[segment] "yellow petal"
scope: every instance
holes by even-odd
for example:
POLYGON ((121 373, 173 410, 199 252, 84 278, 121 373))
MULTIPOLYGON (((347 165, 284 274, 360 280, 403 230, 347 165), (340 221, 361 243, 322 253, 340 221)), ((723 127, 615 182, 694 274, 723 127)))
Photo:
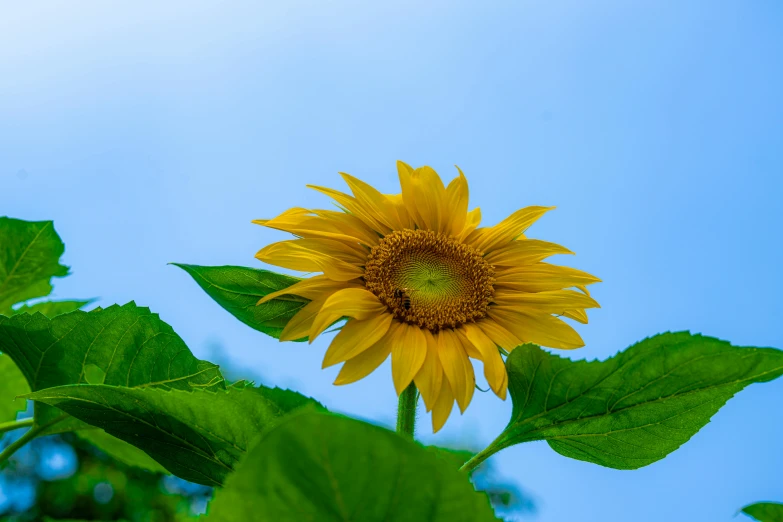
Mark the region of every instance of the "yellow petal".
POLYGON ((566 310, 581 308, 600 308, 599 304, 592 298, 580 292, 571 290, 558 290, 532 293, 500 288, 495 291, 493 300, 498 309, 508 309, 532 314, 549 313, 561 314, 566 310))
POLYGON ((313 322, 328 296, 326 295, 312 301, 305 306, 291 318, 283 329, 279 339, 282 341, 292 341, 307 337, 313 322))
POLYGON ((454 398, 450 387, 448 381, 444 379, 436 402, 433 408, 432 417, 433 433, 437 433, 444 425, 453 410, 454 398))
POLYGON ((370 246, 374 246, 378 244, 380 239, 380 235, 363 221, 357 217, 342 211, 337 211, 316 209, 312 212, 319 217, 334 224, 335 228, 339 229, 349 236, 358 238, 360 243, 370 246))
POLYGON ((380 221, 370 212, 369 212, 353 197, 336 190, 313 185, 307 185, 307 187, 318 191, 333 198, 342 209, 357 217, 370 228, 383 234, 386 234, 391 230, 380 221))
POLYGON ((478 207, 467 213, 466 221, 463 230, 459 233, 458 238, 461 242, 465 242, 467 238, 474 232, 480 223, 481 219, 481 211, 478 207))
POLYGON ((401 192, 400 197, 415 227, 417 225, 421 228, 424 222, 418 211, 415 201, 412 177, 414 170, 410 165, 398 160, 397 164, 398 175, 401 187, 401 192))
POLYGON ((573 310, 567 310, 562 314, 563 316, 577 321, 583 324, 588 324, 588 317, 585 310, 579 309, 575 309, 573 310))
POLYGON ((491 252, 485 256, 486 261, 495 266, 512 266, 527 265, 541 261, 547 257, 558 254, 574 254, 570 250, 554 243, 531 239, 511 242, 504 246, 491 252))
POLYGON ((421 328, 401 322, 399 327, 395 330, 392 342, 392 372, 395 388, 398 395, 408 386, 419 371, 425 360, 427 352, 427 342, 421 328))
POLYGON ((547 207, 531 206, 519 210, 493 227, 488 227, 475 230, 467 239, 474 247, 483 252, 488 253, 495 249, 505 245, 512 241, 525 232, 530 225, 531 225, 546 212, 555 207, 547 207))
POLYGON ((497 346, 476 324, 466 323, 457 331, 463 334, 468 342, 475 346, 480 353, 484 368, 484 374, 487 381, 491 388, 501 399, 505 400, 507 388, 507 377, 504 363, 497 346))
POLYGON ((469 195, 468 182, 460 168, 456 167, 459 172, 459 176, 454 178, 449 184, 446 189, 445 206, 446 204, 445 215, 448 220, 445 233, 453 236, 457 236, 464 230, 467 217, 467 211, 469 199, 469 195))
POLYGON ((560 266, 540 262, 534 264, 496 271, 496 278, 495 289, 505 288, 527 292, 538 292, 555 290, 600 282, 598 278, 580 270, 568 267, 560 266))
POLYGON ((321 368, 325 368, 343 362, 356 356, 380 340, 388 331, 393 318, 391 313, 384 313, 365 320, 349 320, 336 336, 327 350, 321 368))
POLYGON ((270 300, 286 295, 291 295, 300 296, 312 300, 326 293, 330 294, 340 289, 351 287, 362 287, 363 285, 358 279, 350 281, 335 281, 330 279, 323 275, 318 275, 300 281, 288 287, 272 293, 268 294, 260 299, 257 304, 261 304, 270 300))
POLYGON ((577 289, 581 291, 585 294, 589 296, 590 296, 590 293, 586 286, 582 285, 574 285, 577 289))
POLYGON ((464 412, 472 398, 475 386, 475 378, 472 366, 458 334, 451 330, 442 330, 437 333, 439 359, 443 367, 444 373, 461 411, 464 412))
POLYGON ((337 291, 326 299, 309 332, 310 343, 331 324, 344 317, 348 317, 358 320, 364 320, 380 314, 389 314, 386 306, 382 304, 374 294, 362 288, 348 288, 337 291))
MULTIPOLYGON (((349 244, 354 243, 363 243, 373 247, 377 242, 377 235, 362 223, 362 227, 348 226, 341 222, 328 216, 321 216, 312 211, 302 208, 292 208, 269 220, 253 220, 252 222, 266 227, 291 233, 303 238, 316 238, 331 239, 345 242, 349 244)), ((343 211, 338 214, 347 215, 343 211)))
POLYGON ((402 198, 402 194, 386 194, 387 199, 393 204, 394 208, 398 215, 398 218, 402 226, 402 229, 414 229, 415 225, 414 221, 407 209, 402 198))
POLYGON ((345 244, 337 241, 322 239, 299 239, 274 243, 260 250, 255 257, 263 262, 277 266, 305 272, 322 272, 330 279, 337 281, 346 281, 363 276, 364 272, 360 267, 364 263, 355 252, 345 249, 345 244))
POLYGON ((347 360, 341 369, 334 383, 336 385, 342 385, 355 382, 365 377, 371 373, 381 365, 391 353, 392 343, 390 342, 392 331, 395 327, 395 323, 392 323, 388 333, 377 342, 351 359, 347 360))
POLYGON ((445 207, 446 190, 438 174, 430 167, 426 166, 410 171, 410 166, 398 161, 398 169, 402 191, 402 197, 408 211, 414 218, 419 228, 428 229, 437 232, 446 232, 446 221, 443 211, 445 207))
POLYGON ((443 372, 438 353, 437 341, 431 332, 427 329, 423 330, 427 344, 427 348, 426 357, 421 368, 414 378, 416 385, 422 396, 427 411, 431 411, 437 399, 440 389, 443 377, 443 372))
POLYGON ((508 352, 510 352, 523 343, 523 341, 505 328, 489 317, 481 320, 476 323, 489 338, 493 340, 494 343, 508 352))
POLYGON ((385 225, 392 230, 400 230, 404 227, 399 218, 399 215, 393 202, 370 185, 346 173, 340 173, 343 178, 351 189, 356 199, 364 208, 366 212, 385 225))
POLYGON ((499 310, 494 307, 490 309, 489 316, 499 324, 518 336, 524 341, 553 348, 572 349, 584 346, 584 342, 576 331, 566 323, 561 320, 550 315, 533 315, 505 310, 499 310))
POLYGON ((471 343, 467 342, 463 342, 463 346, 469 358, 478 360, 482 360, 482 356, 478 349, 471 343))
POLYGON ((328 239, 320 238, 304 238, 302 239, 290 240, 295 244, 308 250, 317 251, 348 263, 364 265, 369 254, 369 250, 355 242, 350 243, 328 239))
POLYGON ((447 231, 447 217, 445 214, 445 188, 438 174, 431 167, 425 166, 416 169, 412 176, 414 192, 414 196, 419 213, 424 221, 427 228, 434 231, 443 233, 447 231))

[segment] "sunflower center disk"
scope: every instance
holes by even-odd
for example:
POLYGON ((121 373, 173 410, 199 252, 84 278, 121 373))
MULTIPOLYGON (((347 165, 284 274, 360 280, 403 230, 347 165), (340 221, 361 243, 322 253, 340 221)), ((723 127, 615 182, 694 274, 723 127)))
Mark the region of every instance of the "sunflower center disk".
POLYGON ((494 268, 485 261, 481 252, 448 236, 425 230, 410 230, 406 229, 386 235, 371 251, 365 269, 366 287, 377 296, 399 320, 435 331, 449 327, 453 328, 465 323, 485 317, 488 307, 493 295, 494 268))

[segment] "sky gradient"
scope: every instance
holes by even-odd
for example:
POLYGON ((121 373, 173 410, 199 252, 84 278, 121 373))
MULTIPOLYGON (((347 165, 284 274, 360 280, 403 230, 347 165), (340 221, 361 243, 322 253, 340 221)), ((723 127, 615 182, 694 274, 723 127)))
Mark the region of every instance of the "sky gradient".
MULTIPOLYGON (((304 187, 309 183, 345 189, 337 171, 349 172, 388 193, 399 191, 394 161, 431 166, 450 180, 460 165, 470 182, 471 202, 491 225, 524 205, 557 205, 527 235, 562 244, 578 254, 554 261, 586 270, 604 280, 590 289, 603 308, 589 312, 590 324, 578 327, 587 347, 567 354, 571 358, 603 359, 651 334, 688 329, 744 345, 783 347, 780 267, 783 181, 783 3, 771 1, 572 1, 544 2, 267 2, 132 2, 17 2, 5 5, 0 16, 0 214, 30 220, 52 220, 67 246, 64 260, 74 275, 56 282, 55 297, 97 297, 101 306, 133 300, 159 313, 201 358, 223 361, 265 384, 291 387, 321 400, 327 407, 391 425, 397 404, 388 363, 365 381, 345 387, 331 386, 339 368, 319 369, 329 338, 308 344, 282 344, 243 325, 214 303, 186 274, 168 262, 264 267, 252 257, 258 249, 287 235, 250 224, 252 219, 273 217, 291 206, 329 208, 328 198, 304 187)), ((492 459, 499 474, 523 487, 539 505, 534 521, 731 521, 740 507, 759 500, 783 500, 783 419, 780 415, 783 380, 750 387, 729 402, 699 434, 665 460, 636 471, 617 471, 559 456, 543 442, 514 446, 492 459)), ((478 393, 463 417, 455 411, 442 433, 429 435, 429 416, 420 416, 422 441, 483 447, 503 429, 512 406, 489 393, 478 393)))

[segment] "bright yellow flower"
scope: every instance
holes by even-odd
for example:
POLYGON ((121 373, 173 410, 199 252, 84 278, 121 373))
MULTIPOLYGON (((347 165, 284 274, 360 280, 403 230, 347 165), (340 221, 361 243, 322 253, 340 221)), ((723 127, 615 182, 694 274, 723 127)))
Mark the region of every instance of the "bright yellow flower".
POLYGON ((482 361, 487 383, 502 400, 506 397, 508 378, 501 354, 527 342, 555 348, 570 349, 584 346, 581 338, 560 316, 587 323, 585 309, 599 306, 584 287, 600 280, 584 272, 543 262, 549 255, 573 253, 560 245, 524 237, 526 229, 552 207, 524 207, 493 227, 479 227, 480 209, 468 210, 468 182, 461 171, 446 187, 432 167, 413 168, 402 162, 397 163, 402 194, 384 195, 371 186, 347 174, 341 173, 354 196, 319 186, 311 187, 333 198, 342 211, 291 209, 271 220, 258 220, 254 223, 292 233, 299 238, 275 243, 261 249, 255 257, 266 263, 300 271, 323 273, 266 296, 260 303, 288 293, 312 300, 285 326, 280 341, 309 337, 310 343, 337 319, 350 318, 327 349, 322 367, 344 363, 334 384, 352 383, 372 373, 391 353, 393 382, 399 395, 413 380, 432 416, 433 430, 437 432, 449 416, 455 401, 463 413, 472 399, 476 380, 470 358, 482 361))

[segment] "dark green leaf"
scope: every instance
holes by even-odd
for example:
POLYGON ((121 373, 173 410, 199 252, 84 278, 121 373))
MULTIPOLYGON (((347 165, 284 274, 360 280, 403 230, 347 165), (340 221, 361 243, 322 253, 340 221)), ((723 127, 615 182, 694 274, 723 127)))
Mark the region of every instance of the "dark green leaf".
POLYGON ((82 439, 91 444, 118 461, 126 465, 143 469, 156 473, 168 474, 167 470, 143 451, 126 442, 106 433, 103 429, 91 428, 74 432, 82 439))
MULTIPOLYGON (((157 387, 190 390, 196 387, 223 387, 222 377, 217 366, 197 359, 171 327, 147 309, 130 303, 123 306, 114 305, 108 308, 89 312, 78 311, 48 319, 40 314, 21 314, 8 318, 0 316, 0 351, 7 353, 16 363, 34 391, 56 386, 89 382, 86 373, 95 376, 101 371, 105 374, 103 384, 133 387, 157 387)), ((40 426, 55 421, 62 413, 43 405, 36 407, 36 421, 40 426)), ((52 433, 83 428, 83 424, 71 420, 58 422, 45 432, 52 433)))
POLYGON ((7 422, 15 420, 18 412, 26 410, 26 399, 22 398, 16 400, 16 397, 29 393, 30 389, 27 382, 22 374, 13 361, 8 355, 0 354, 0 423, 7 422))
MULTIPOLYGON (((44 517, 43 520, 45 522, 102 522, 100 521, 94 521, 71 519, 59 519, 61 518, 56 519, 48 517, 44 517)), ((116 522, 127 522, 123 519, 119 519, 121 520, 113 521, 116 522)))
POLYGON ((221 485, 226 476, 233 468, 252 440, 288 412, 306 404, 317 404, 313 400, 288 390, 249 387, 215 391, 195 389, 189 391, 148 388, 137 389, 103 385, 72 385, 46 389, 32 394, 28 397, 55 406, 89 424, 102 428, 108 433, 131 444, 144 451, 172 473, 190 481, 212 486, 221 485))
POLYGON ((47 317, 52 318, 58 315, 73 312, 92 302, 92 300, 67 300, 63 301, 47 301, 38 303, 31 305, 24 305, 12 311, 10 315, 22 313, 27 313, 32 314, 36 312, 40 312, 47 317))
POLYGON ((476 522, 496 520, 486 498, 474 490, 466 474, 458 471, 447 461, 390 431, 355 420, 316 412, 304 412, 286 418, 275 429, 268 431, 250 451, 211 503, 207 520, 214 521, 272 520, 282 522, 319 521, 406 522, 417 521, 440 522, 476 522))
POLYGON ((770 348, 736 347, 717 339, 682 332, 661 334, 643 341, 603 362, 571 361, 546 352, 533 345, 524 345, 514 350, 508 359, 509 389, 513 402, 512 420, 500 436, 488 449, 490 453, 515 444, 535 440, 547 440, 551 447, 565 456, 618 469, 635 469, 662 459, 689 439, 735 394, 751 383, 769 381, 783 374, 783 351, 770 348))
POLYGON ((752 517, 760 522, 783 522, 783 504, 771 502, 758 502, 742 508, 742 512, 752 517))
POLYGON ((9 314, 12 305, 31 299, 48 295, 52 289, 50 282, 51 277, 62 277, 68 274, 68 267, 60 264, 59 259, 64 251, 64 245, 55 231, 51 221, 31 222, 0 216, 0 314, 9 314))
POLYGON ((221 306, 245 324, 272 337, 278 338, 289 319, 310 301, 293 295, 279 297, 257 306, 260 299, 270 293, 284 289, 301 280, 300 279, 265 270, 234 266, 217 266, 213 267, 171 263, 187 271, 204 291, 221 306))

